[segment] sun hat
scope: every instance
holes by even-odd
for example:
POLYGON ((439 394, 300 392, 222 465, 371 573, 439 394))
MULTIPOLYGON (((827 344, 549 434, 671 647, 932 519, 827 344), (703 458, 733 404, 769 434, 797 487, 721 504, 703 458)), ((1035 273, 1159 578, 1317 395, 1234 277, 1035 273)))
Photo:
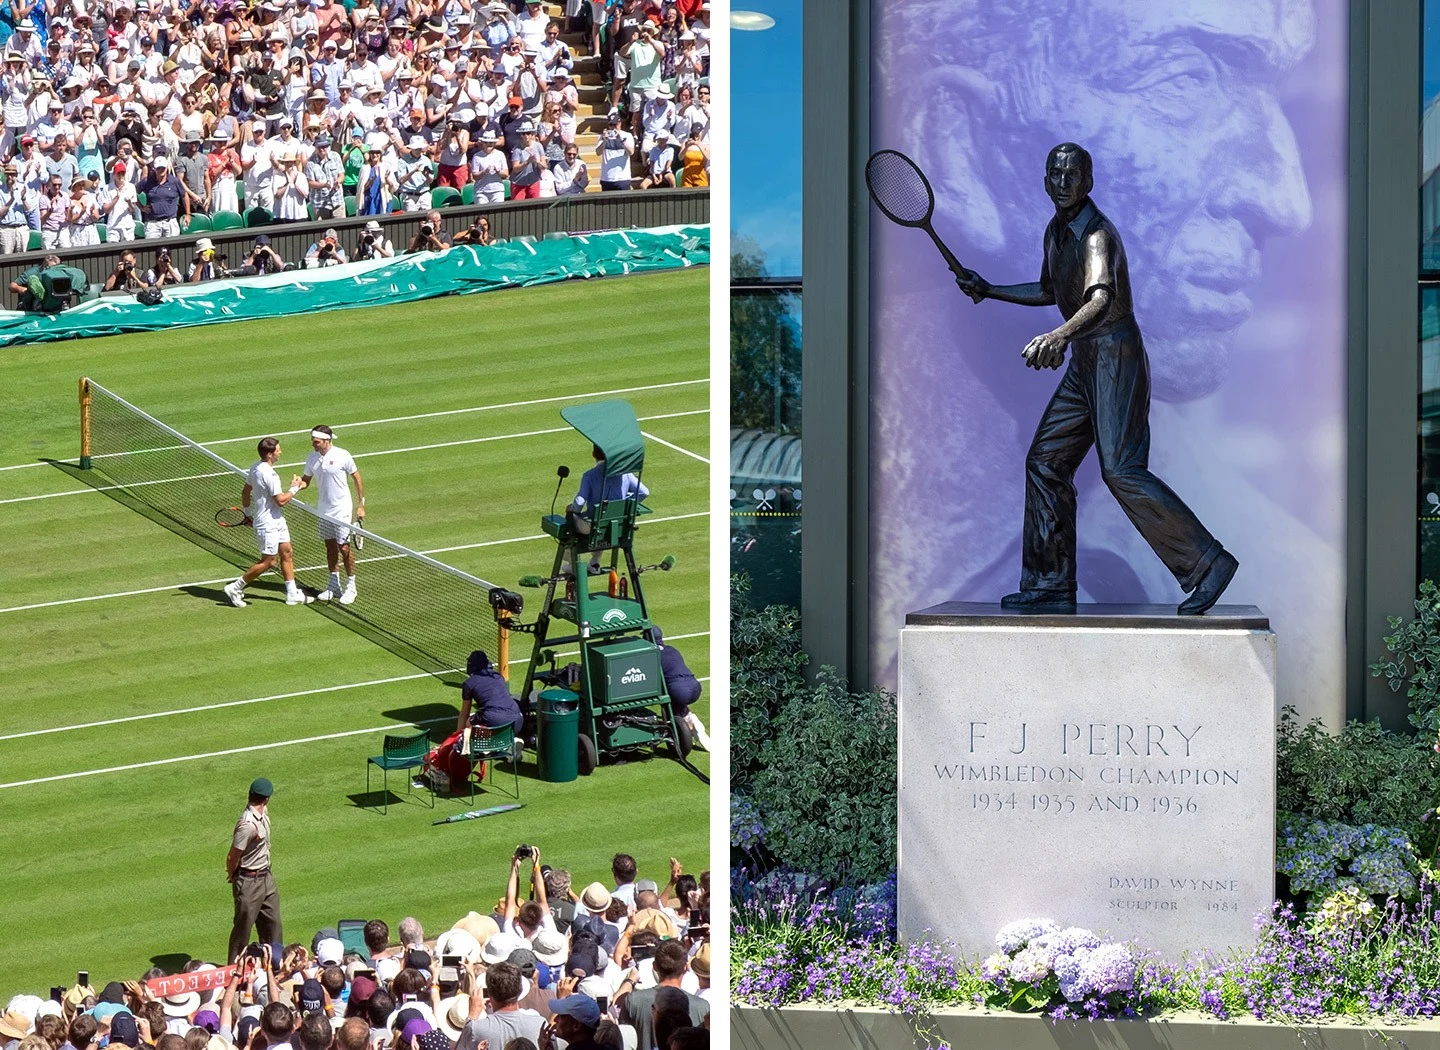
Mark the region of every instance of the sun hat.
POLYGON ((483 946, 481 956, 483 960, 488 966, 507 961, 512 952, 526 946, 524 941, 515 934, 500 932, 491 937, 483 946))
POLYGON ((593 913, 603 913, 609 906, 611 902, 611 894, 600 882, 593 882, 584 889, 581 895, 581 902, 587 910, 593 913))
MULTIPOLYGON (((165 1015, 172 1018, 187 1018, 199 1008, 201 998, 198 992, 193 991, 165 997, 160 1001, 165 1015)), ((213 245, 205 238, 201 238, 196 245, 197 251, 213 250, 213 245)))
POLYGON ((453 1041, 458 1041, 469 1018, 469 996, 463 992, 440 1002, 437 1028, 453 1041))
POLYGON ((531 947, 537 959, 549 966, 558 966, 563 964, 568 954, 567 936, 550 929, 542 929, 532 938, 531 947))

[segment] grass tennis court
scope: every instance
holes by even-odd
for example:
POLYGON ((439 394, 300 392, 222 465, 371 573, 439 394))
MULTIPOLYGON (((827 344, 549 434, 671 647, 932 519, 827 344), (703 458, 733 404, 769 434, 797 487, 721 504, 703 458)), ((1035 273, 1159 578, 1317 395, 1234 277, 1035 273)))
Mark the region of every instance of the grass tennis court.
MULTIPOLYGON (((287 940, 300 940, 341 918, 419 918, 431 937, 472 907, 485 914, 502 893, 513 846, 526 841, 583 883, 607 878, 610 855, 622 849, 662 884, 673 853, 693 872, 708 867, 708 788, 677 763, 662 758, 605 767, 571 785, 541 784, 527 752, 519 811, 433 828, 431 820, 471 808, 468 799, 391 803, 388 816, 364 804, 365 762, 390 727, 453 728, 460 692, 310 607, 285 607, 278 576, 250 588, 250 608, 229 607, 219 589, 238 573, 225 561, 43 459, 73 464, 79 454, 76 379, 85 374, 245 469, 255 460, 255 436, 277 432, 284 444, 279 471, 286 481, 309 450, 309 426, 330 423, 364 475, 369 529, 467 572, 512 588, 522 574, 548 572, 555 546, 537 527, 553 496, 557 464, 571 466, 562 501, 591 462, 588 445, 559 418, 561 407, 605 394, 631 401, 648 438, 644 478, 652 493, 636 542, 637 561, 677 555, 676 571, 644 577, 653 616, 699 677, 708 677, 708 270, 701 269, 396 306, 13 349, 0 354, 0 816, 5 833, 0 888, 8 915, 0 945, 0 998, 72 982, 78 968, 102 978, 134 978, 153 961, 176 968, 187 955, 222 962, 232 909, 223 860, 251 778, 273 780, 274 859, 287 940)), ((516 636, 511 661, 528 657, 529 638, 516 636)), ((710 726, 708 690, 695 711, 710 726)), ((691 761, 708 774, 708 755, 695 751, 691 761)), ((485 793, 476 807, 508 801, 485 793)))

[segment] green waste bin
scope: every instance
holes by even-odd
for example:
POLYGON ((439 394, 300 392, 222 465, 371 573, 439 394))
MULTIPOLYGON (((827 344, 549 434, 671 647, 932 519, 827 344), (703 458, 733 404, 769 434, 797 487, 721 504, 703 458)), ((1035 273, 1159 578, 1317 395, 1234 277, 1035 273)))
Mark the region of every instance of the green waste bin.
POLYGON ((579 697, 574 691, 556 688, 543 691, 539 696, 538 751, 539 774, 542 781, 553 783, 573 782, 578 776, 579 697))

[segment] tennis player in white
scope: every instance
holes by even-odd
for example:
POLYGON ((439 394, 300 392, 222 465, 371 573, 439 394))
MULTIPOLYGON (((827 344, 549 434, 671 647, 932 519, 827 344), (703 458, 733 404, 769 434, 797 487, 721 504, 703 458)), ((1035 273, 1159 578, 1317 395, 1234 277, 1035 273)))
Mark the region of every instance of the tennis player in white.
POLYGON ((242 492, 241 505, 251 517, 262 557, 239 578, 224 587, 224 592, 234 606, 243 607, 248 604, 243 596, 244 589, 262 574, 273 567, 278 559, 286 587, 286 605, 301 605, 313 602, 314 598, 300 590, 294 579, 293 553, 287 524, 281 508, 292 499, 302 482, 298 476, 293 479, 288 492, 283 490, 279 476, 274 467, 282 451, 277 438, 267 437, 258 442, 257 451, 260 458, 249 470, 242 492), (255 510, 251 512, 252 496, 255 502, 255 510))
POLYGON ((356 596, 355 560, 350 541, 352 519, 363 525, 365 502, 362 477, 350 453, 334 445, 334 431, 328 426, 320 425, 313 428, 310 434, 313 451, 306 460, 303 476, 299 479, 301 488, 308 487, 312 479, 318 481, 318 533, 325 544, 329 577, 328 588, 318 596, 321 601, 337 600, 343 605, 354 603, 356 596), (352 504, 349 480, 354 479, 358 506, 352 504), (339 570, 342 559, 347 578, 342 590, 339 570))

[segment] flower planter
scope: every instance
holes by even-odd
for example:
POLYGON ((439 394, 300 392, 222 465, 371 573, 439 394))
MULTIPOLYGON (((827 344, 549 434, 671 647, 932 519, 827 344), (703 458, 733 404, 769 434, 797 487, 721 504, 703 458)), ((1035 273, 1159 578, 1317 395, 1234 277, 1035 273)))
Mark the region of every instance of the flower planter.
POLYGON ((1087 1021, 1053 1021, 1042 1016, 959 1008, 940 1009, 920 1022, 878 1007, 815 1004, 768 1008, 734 1004, 730 1009, 732 1045, 741 1050, 866 1050, 933 1046, 943 1042, 958 1050, 1086 1050, 1121 1048, 1148 1050, 1297 1050, 1440 1050, 1440 1021, 1305 1024, 1292 1026, 1246 1018, 1224 1022, 1199 1014, 1178 1014, 1145 1020, 1087 1021))

